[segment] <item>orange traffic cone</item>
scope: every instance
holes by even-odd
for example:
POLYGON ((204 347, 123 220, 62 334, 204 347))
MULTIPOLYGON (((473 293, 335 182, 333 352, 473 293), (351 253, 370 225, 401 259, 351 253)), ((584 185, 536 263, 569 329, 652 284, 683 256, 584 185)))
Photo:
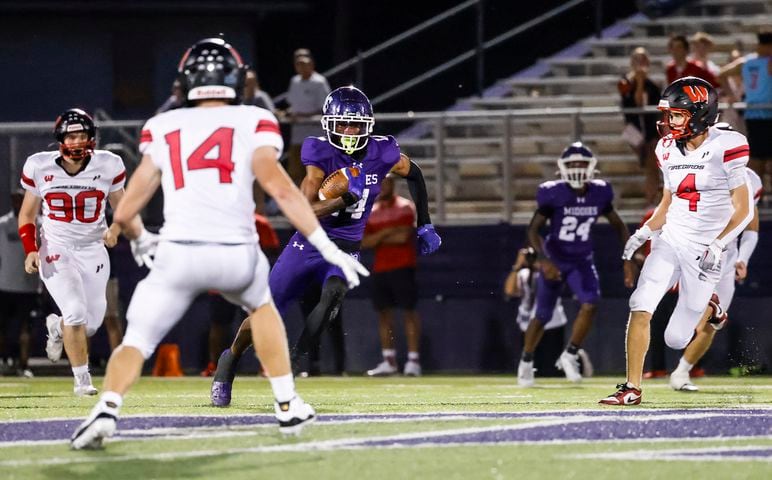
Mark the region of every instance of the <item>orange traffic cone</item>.
POLYGON ((155 364, 152 373, 153 376, 177 377, 184 375, 180 365, 180 356, 179 345, 167 343, 159 345, 155 364))

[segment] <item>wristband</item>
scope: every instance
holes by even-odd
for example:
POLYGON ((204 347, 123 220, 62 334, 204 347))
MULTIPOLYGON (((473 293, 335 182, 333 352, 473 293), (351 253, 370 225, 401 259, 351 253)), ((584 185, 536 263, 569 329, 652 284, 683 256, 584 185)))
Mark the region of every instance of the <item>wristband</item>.
POLYGON ((30 254, 29 253, 38 251, 36 239, 36 226, 32 223, 28 223, 19 227, 18 231, 25 254, 26 255, 30 254))

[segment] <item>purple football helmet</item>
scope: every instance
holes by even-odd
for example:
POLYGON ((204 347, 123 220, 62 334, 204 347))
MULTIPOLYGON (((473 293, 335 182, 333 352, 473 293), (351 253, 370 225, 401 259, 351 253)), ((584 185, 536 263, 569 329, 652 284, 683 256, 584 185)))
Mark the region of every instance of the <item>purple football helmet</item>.
POLYGON ((588 181, 592 180, 594 177, 597 160, 590 149, 585 146, 580 142, 575 142, 565 149, 558 160, 558 165, 561 178, 574 188, 579 189, 588 181))
POLYGON ((373 130, 375 121, 371 104, 366 95, 358 89, 352 86, 336 88, 327 96, 323 105, 321 123, 330 144, 344 151, 349 155, 365 147, 373 130))

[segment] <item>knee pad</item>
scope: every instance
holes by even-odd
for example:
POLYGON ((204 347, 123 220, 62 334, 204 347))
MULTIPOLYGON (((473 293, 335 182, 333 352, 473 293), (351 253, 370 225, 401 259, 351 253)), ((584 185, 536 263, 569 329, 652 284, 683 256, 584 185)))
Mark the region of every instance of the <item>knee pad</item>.
POLYGON ((337 276, 335 277, 330 277, 323 285, 319 304, 324 308, 325 312, 329 312, 328 319, 334 318, 337 314, 343 299, 348 290, 347 286, 344 280, 337 276))
POLYGON ((63 324, 67 326, 72 326, 87 325, 87 309, 85 304, 74 302, 62 309, 62 314, 63 324))
POLYGON ((694 335, 694 331, 686 332, 687 331, 682 331, 670 324, 666 329, 664 335, 664 339, 667 346, 675 350, 683 350, 689 343, 694 335))

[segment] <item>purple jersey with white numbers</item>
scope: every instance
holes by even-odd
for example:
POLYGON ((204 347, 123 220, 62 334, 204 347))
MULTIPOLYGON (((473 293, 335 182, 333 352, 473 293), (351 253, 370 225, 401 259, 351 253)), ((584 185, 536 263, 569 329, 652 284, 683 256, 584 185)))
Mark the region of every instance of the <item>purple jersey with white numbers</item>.
POLYGON ((558 260, 566 260, 588 258, 592 257, 592 243, 590 235, 592 226, 596 221, 598 216, 606 214, 613 210, 613 191, 610 184, 602 180, 591 180, 586 183, 586 191, 580 196, 566 181, 550 181, 542 183, 538 189, 536 197, 539 212, 550 220, 550 229, 544 244, 547 255, 558 260))
POLYGON ((316 166, 324 171, 325 177, 342 168, 356 166, 367 177, 361 200, 346 208, 320 219, 320 223, 329 237, 358 242, 362 239, 366 223, 380 189, 381 182, 399 160, 400 152, 396 139, 391 136, 371 136, 366 147, 366 152, 358 159, 346 154, 341 150, 332 146, 325 137, 307 137, 302 146, 301 159, 303 164, 316 166))

